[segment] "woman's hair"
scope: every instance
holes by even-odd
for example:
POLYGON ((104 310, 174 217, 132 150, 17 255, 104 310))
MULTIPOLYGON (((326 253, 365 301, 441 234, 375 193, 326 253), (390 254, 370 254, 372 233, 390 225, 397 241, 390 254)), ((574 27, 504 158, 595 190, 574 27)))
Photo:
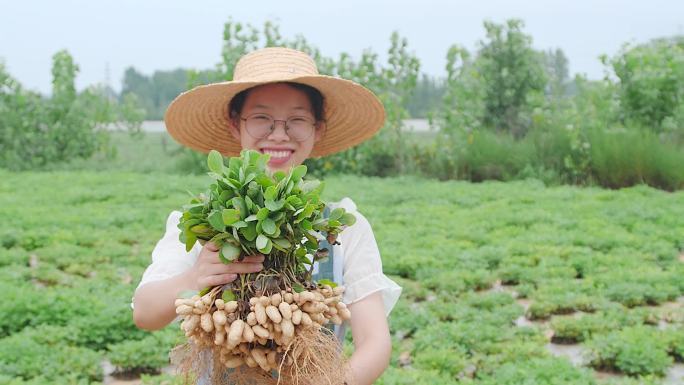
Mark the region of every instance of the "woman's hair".
MULTIPOLYGON (((311 86, 303 84, 291 82, 282 82, 282 83, 301 91, 305 93, 311 104, 314 116, 317 122, 324 120, 324 98, 319 90, 311 86)), ((256 86, 242 91, 235 95, 231 100, 228 107, 230 120, 234 120, 237 119, 241 113, 245 102, 250 91, 258 86, 256 86)))

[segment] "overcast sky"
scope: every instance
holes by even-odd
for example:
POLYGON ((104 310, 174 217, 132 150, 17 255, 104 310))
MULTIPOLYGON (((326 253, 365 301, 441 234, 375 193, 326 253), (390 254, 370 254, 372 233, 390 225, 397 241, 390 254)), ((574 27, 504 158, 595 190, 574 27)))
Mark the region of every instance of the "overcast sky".
POLYGON ((80 89, 90 84, 104 82, 109 67, 109 83, 118 91, 125 67, 133 66, 147 75, 158 69, 170 70, 179 67, 204 69, 220 61, 223 24, 228 18, 260 27, 266 19, 278 22, 285 37, 302 34, 326 55, 335 56, 344 51, 357 58, 364 48, 370 48, 385 57, 391 31, 396 30, 409 39, 409 45, 421 61, 422 72, 443 77, 446 51, 450 45, 456 43, 472 49, 484 35, 483 19, 501 22, 508 18, 522 18, 538 49, 561 47, 569 58, 571 73, 585 73, 591 78, 601 78, 604 70, 598 59, 601 53, 615 54, 624 42, 643 42, 652 38, 684 33, 684 0, 537 0, 523 1, 501 0, 460 1, 357 0, 260 0, 250 1, 208 0, 188 1, 166 0, 0 0, 0 56, 10 71, 25 87, 47 93, 50 89, 51 56, 58 50, 67 48, 81 69, 76 83, 80 89))

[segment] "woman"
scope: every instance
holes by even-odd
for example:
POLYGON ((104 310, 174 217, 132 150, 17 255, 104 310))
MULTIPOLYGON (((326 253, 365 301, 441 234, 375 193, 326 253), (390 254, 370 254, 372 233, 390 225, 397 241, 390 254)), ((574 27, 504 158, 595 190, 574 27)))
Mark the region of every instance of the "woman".
MULTIPOLYGON (((362 86, 347 80, 319 75, 312 59, 303 52, 285 48, 266 48, 243 56, 236 64, 233 81, 201 86, 182 94, 169 106, 165 119, 168 132, 181 144, 205 152, 215 148, 225 156, 237 156, 242 149, 251 149, 270 154, 269 170, 288 170, 310 157, 317 157, 341 151, 367 140, 381 128, 384 121, 384 110, 378 98, 362 86)), ((340 244, 334 246, 330 266, 316 266, 314 271, 332 270, 334 279, 346 286, 343 300, 352 312, 351 326, 355 350, 350 359, 351 377, 356 384, 369 384, 379 377, 388 365, 391 351, 391 341, 386 317, 398 299, 401 288, 383 274, 379 252, 370 224, 357 210, 352 200, 347 198, 330 206, 342 207, 356 216, 357 222, 343 231, 338 238, 340 244)), ((178 239, 180 212, 174 210, 168 218, 166 233, 156 246, 152 254, 153 263, 146 270, 134 296, 134 320, 138 327, 150 330, 161 329, 175 318, 174 300, 180 292, 229 283, 239 275, 261 270, 264 257, 258 254, 227 265, 220 262, 216 246, 210 242, 201 247, 198 243, 188 254, 178 239)))

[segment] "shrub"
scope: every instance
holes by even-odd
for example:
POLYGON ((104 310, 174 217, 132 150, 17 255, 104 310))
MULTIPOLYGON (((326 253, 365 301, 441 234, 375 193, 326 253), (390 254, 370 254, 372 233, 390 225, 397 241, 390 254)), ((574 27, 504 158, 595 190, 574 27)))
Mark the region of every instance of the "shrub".
POLYGON ((0 340, 0 372, 6 375, 27 380, 38 378, 47 382, 62 383, 75 383, 81 380, 101 380, 103 373, 100 365, 101 355, 89 349, 70 345, 68 342, 73 329, 55 326, 44 325, 34 328, 29 328, 0 340))
POLYGON ((517 362, 513 362, 505 364, 496 370, 493 374, 485 376, 480 383, 483 385, 497 385, 501 384, 514 385, 524 385, 528 384, 543 385, 595 385, 596 382, 591 373, 584 369, 574 367, 569 361, 559 358, 533 358, 528 360, 522 358, 517 362))
POLYGON ((111 344, 106 348, 110 351, 107 355, 111 363, 121 371, 147 372, 158 373, 161 369, 169 364, 169 352, 175 346, 183 342, 184 339, 178 329, 176 324, 173 324, 162 331, 153 333, 139 340, 128 340, 115 344, 111 344))
POLYGON ((668 350, 673 357, 680 362, 684 362, 684 332, 683 328, 678 330, 668 330, 667 332, 668 346, 669 344, 668 350))
POLYGON ((629 375, 646 375, 650 374, 663 375, 672 362, 672 357, 668 356, 668 342, 661 332, 651 327, 645 326, 635 326, 612 332, 606 335, 596 336, 588 342, 588 361, 591 366, 599 369, 616 370, 623 372, 629 375))
POLYGON ((595 130, 589 133, 589 141, 591 145, 591 171, 594 179, 602 186, 612 188, 618 188, 641 184, 645 184, 670 191, 684 188, 684 170, 681 166, 684 162, 684 153, 681 149, 666 143, 662 143, 657 135, 651 131, 635 129, 616 131, 595 130))
POLYGON ((594 335, 601 334, 620 329, 626 326, 632 326, 644 324, 650 321, 650 313, 645 309, 638 309, 630 311, 619 305, 609 309, 603 310, 593 314, 584 314, 554 317, 551 321, 551 327, 554 332, 552 340, 556 343, 575 343, 584 341, 589 339, 594 335))

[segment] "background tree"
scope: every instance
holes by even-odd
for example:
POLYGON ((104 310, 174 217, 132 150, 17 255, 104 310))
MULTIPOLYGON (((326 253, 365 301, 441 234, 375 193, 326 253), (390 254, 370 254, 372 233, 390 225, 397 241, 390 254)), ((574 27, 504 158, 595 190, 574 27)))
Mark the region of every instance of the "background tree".
POLYGON ((484 86, 484 92, 485 114, 483 119, 485 124, 500 131, 507 131, 518 137, 523 136, 529 126, 529 109, 528 99, 543 91, 546 81, 540 54, 531 47, 532 38, 522 31, 524 24, 521 20, 513 19, 501 24, 485 21, 486 39, 480 42, 479 59, 479 66, 484 86))
POLYGON ((683 130, 684 124, 684 35, 671 38, 654 40, 646 44, 632 47, 626 44, 614 58, 602 57, 603 62, 611 67, 619 81, 617 88, 625 123, 645 127, 660 132, 664 130, 677 131, 683 130))
POLYGON ((0 167, 16 170, 43 168, 81 158, 85 159, 98 152, 103 152, 111 156, 115 154, 109 144, 109 137, 107 129, 112 124, 124 126, 133 133, 139 132, 142 114, 134 98, 128 96, 122 105, 109 97, 106 89, 101 86, 92 86, 80 93, 76 92, 75 83, 78 67, 69 53, 63 50, 53 55, 52 76, 53 91, 50 99, 23 89, 20 84, 7 73, 3 65, 0 66, 0 167))

